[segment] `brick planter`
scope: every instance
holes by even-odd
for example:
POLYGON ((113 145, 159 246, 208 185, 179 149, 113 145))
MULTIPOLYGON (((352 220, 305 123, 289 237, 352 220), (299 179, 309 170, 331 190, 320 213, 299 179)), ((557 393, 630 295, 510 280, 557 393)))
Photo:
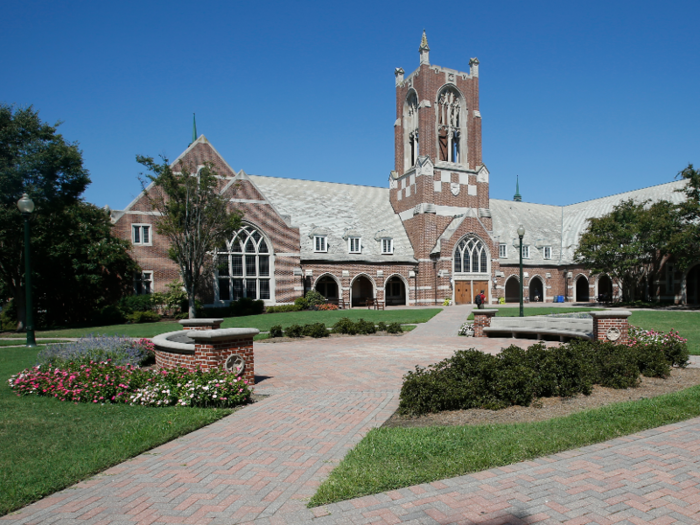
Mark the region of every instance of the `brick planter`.
POLYGON ((483 328, 491 326, 491 318, 497 314, 498 310, 496 309, 476 309, 472 312, 474 316, 474 337, 486 337, 483 328))
POLYGON ((613 311, 589 312, 593 319, 593 340, 597 340, 622 344, 627 343, 629 336, 629 326, 628 319, 632 312, 625 310, 613 311))
POLYGON ((204 370, 209 370, 215 368, 225 368, 227 360, 235 361, 239 357, 238 362, 244 364, 243 375, 250 385, 254 384, 254 358, 253 337, 258 334, 259 330, 251 328, 207 329, 189 328, 191 329, 163 334, 152 338, 155 346, 156 364, 159 368, 167 368, 184 367, 192 370, 198 367, 204 370))

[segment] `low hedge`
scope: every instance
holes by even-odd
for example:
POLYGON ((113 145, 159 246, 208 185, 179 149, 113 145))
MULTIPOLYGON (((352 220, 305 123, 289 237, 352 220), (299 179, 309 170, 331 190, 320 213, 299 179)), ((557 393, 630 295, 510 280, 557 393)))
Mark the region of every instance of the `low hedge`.
POLYGON ((295 312, 304 310, 304 306, 293 304, 289 304, 287 305, 269 306, 265 308, 265 313, 276 313, 295 312))
POLYGON ((331 331, 334 333, 351 335, 364 334, 373 334, 379 331, 385 331, 391 334, 402 333, 403 330, 399 322, 394 322, 387 325, 383 322, 380 322, 376 325, 372 322, 361 319, 354 321, 348 318, 342 318, 333 325, 331 331))
POLYGON ((514 405, 528 406, 535 398, 556 396, 569 397, 581 393, 588 396, 594 384, 619 389, 639 386, 640 374, 650 377, 668 377, 672 366, 686 367, 688 354, 680 337, 676 347, 669 349, 658 342, 643 342, 632 340, 627 346, 604 342, 575 340, 550 349, 540 342, 525 350, 511 345, 496 356, 473 349, 458 351, 451 357, 425 368, 419 366, 405 375, 400 395, 399 413, 406 415, 419 415, 431 412, 474 408, 499 409, 514 405))

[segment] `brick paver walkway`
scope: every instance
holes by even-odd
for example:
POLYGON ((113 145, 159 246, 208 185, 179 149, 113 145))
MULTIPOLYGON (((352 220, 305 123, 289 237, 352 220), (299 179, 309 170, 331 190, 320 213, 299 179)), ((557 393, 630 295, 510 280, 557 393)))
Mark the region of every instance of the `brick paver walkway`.
POLYGON ((700 523, 700 466, 698 459, 700 419, 657 429, 601 444, 489 471, 307 510, 306 502, 336 464, 370 429, 382 424, 397 407, 401 376, 417 364, 426 365, 451 355, 455 349, 474 346, 493 353, 513 341, 464 339, 453 335, 471 307, 449 307, 427 324, 401 337, 379 336, 256 345, 257 392, 271 396, 222 420, 108 470, 95 477, 0 519, 0 523, 84 524, 177 523, 211 525, 241 523, 271 524, 306 523, 520 524, 543 523, 700 523))

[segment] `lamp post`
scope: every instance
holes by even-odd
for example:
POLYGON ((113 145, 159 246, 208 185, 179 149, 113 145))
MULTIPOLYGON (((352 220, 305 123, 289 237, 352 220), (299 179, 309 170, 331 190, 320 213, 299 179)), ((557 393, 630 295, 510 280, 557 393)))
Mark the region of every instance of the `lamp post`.
POLYGON ((520 263, 520 298, 519 296, 520 301, 519 316, 524 318, 523 299, 523 238, 525 233, 525 229, 522 224, 518 226, 517 232, 519 237, 520 243, 519 247, 520 255, 519 259, 520 263))
POLYGON ((26 332, 26 346, 31 348, 36 346, 34 330, 31 283, 30 248, 30 240, 29 217, 34 210, 35 206, 30 197, 25 193, 17 203, 18 208, 22 214, 24 219, 25 276, 26 298, 25 312, 26 332))

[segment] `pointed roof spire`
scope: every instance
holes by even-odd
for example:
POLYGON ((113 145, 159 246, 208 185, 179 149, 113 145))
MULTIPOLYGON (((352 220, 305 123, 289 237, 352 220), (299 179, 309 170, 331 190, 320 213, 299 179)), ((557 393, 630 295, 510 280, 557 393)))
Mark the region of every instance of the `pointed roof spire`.
POLYGON ((424 29, 423 31, 421 42, 419 49, 420 59, 420 64, 430 65, 429 59, 429 55, 430 47, 429 49, 426 33, 424 29))
POLYGON ((514 201, 521 202, 522 200, 522 196, 520 195, 519 188, 519 176, 516 175, 516 192, 513 198, 514 201))
POLYGON ((427 36, 424 28, 423 32, 421 42, 419 49, 419 51, 420 51, 424 50, 429 51, 430 49, 428 45, 427 36))
POLYGON ((195 142, 197 138, 196 119, 195 113, 193 113, 193 129, 192 142, 195 142))

